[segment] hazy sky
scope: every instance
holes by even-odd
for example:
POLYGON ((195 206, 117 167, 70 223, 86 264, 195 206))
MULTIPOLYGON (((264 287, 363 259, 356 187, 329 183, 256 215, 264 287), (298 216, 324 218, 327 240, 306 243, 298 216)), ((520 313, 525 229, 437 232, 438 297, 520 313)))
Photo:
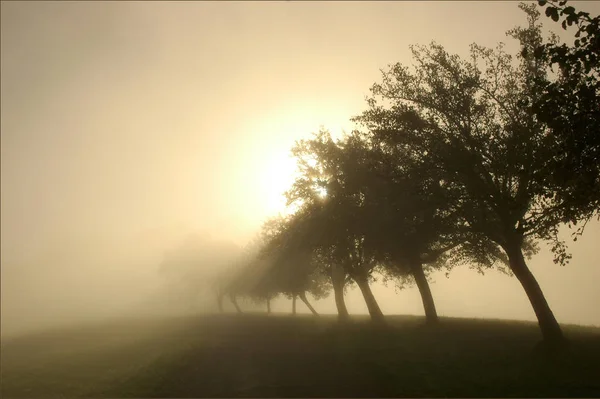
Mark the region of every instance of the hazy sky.
MULTIPOLYGON (((465 55, 471 42, 489 46, 507 40, 505 31, 526 21, 516 2, 209 2, 1 2, 1 236, 3 273, 8 267, 30 268, 32 275, 62 269, 83 274, 101 271, 112 278, 124 268, 140 273, 154 268, 155 255, 190 230, 207 230, 243 245, 267 216, 280 210, 284 201, 279 195, 291 181, 293 162, 287 157, 292 143, 323 126, 335 131, 351 127, 347 120, 365 108, 364 98, 371 84, 379 79, 379 69, 395 61, 410 62, 408 45, 436 41, 451 51, 465 55)), ((545 253, 530 262, 560 321, 600 324, 600 295, 594 283, 600 276, 592 246, 600 239, 599 224, 592 224, 584 240, 574 247, 574 261, 568 269, 558 269, 545 253)), ((440 281, 432 287, 442 314, 487 316, 483 304, 497 317, 533 318, 533 313, 517 281, 496 274, 483 278, 466 269, 458 271, 452 280, 440 281)), ((416 290, 395 297, 392 290, 375 289, 388 312, 420 312, 416 290), (404 308, 398 304, 407 294, 415 304, 404 308)), ((587 1, 573 4, 595 14, 600 13, 600 3, 587 1)), ((357 309, 363 306, 353 293, 357 309)))

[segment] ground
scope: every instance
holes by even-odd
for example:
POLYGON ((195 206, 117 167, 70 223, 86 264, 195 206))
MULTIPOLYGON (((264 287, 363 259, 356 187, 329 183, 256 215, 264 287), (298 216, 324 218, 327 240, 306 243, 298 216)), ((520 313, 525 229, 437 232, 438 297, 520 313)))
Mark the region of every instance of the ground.
POLYGON ((600 397, 600 329, 591 327, 563 326, 571 344, 568 353, 552 358, 533 356, 533 349, 541 337, 536 323, 444 318, 438 327, 425 327, 423 318, 410 316, 388 316, 385 327, 372 326, 367 317, 355 317, 349 325, 339 326, 334 316, 255 315, 223 315, 137 320, 124 320, 84 327, 59 330, 2 340, 1 363, 1 397, 359 397, 600 397))

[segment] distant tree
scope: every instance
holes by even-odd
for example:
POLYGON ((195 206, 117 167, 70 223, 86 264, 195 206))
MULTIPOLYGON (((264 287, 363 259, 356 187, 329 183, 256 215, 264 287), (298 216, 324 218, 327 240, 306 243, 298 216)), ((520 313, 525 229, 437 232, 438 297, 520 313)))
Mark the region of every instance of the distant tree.
POLYGON ((481 252, 492 247, 500 247, 507 256, 510 270, 521 283, 537 316, 545 344, 560 345, 565 341, 562 331, 547 302, 539 285, 527 265, 526 258, 533 251, 535 239, 552 241, 557 263, 569 260, 564 249, 564 243, 557 238, 557 229, 562 220, 555 212, 554 191, 546 185, 545 168, 552 156, 545 145, 548 140, 548 132, 545 124, 536 119, 531 105, 538 97, 536 81, 546 74, 544 66, 537 63, 532 51, 542 42, 538 13, 526 9, 529 19, 528 28, 508 32, 519 41, 522 49, 516 66, 501 44, 494 50, 472 44, 470 60, 461 60, 459 56, 450 54, 437 44, 411 47, 416 64, 414 70, 397 63, 383 73, 383 81, 372 87, 373 96, 369 101, 370 109, 355 119, 366 127, 374 139, 391 148, 402 149, 418 167, 439 178, 439 186, 447 190, 451 205, 462 221, 457 227, 468 230, 481 252))
POLYGON ((264 288, 264 283, 266 271, 263 263, 256 260, 247 260, 230 279, 227 289, 227 293, 237 312, 243 313, 236 299, 240 297, 248 298, 258 304, 266 303, 268 312, 270 312, 270 301, 274 295, 269 291, 264 288))
POLYGON ((313 212, 317 212, 317 208, 303 207, 293 215, 273 219, 265 223, 263 230, 268 238, 267 244, 264 248, 264 254, 274 265, 269 273, 270 281, 276 285, 280 291, 292 299, 292 311, 295 315, 296 296, 301 298, 311 308, 306 300, 302 298, 302 291, 292 287, 308 287, 309 292, 317 299, 325 298, 333 286, 336 304, 340 318, 344 320, 348 318, 348 314, 344 300, 344 288, 348 286, 347 277, 343 267, 335 264, 335 258, 331 247, 324 246, 319 240, 320 232, 313 230, 316 226, 313 212))
POLYGON ((272 260, 264 256, 263 257, 266 244, 265 237, 259 236, 254 239, 244 248, 242 256, 238 260, 237 265, 234 272, 227 277, 227 282, 224 290, 230 298, 238 313, 243 313, 237 302, 237 297, 243 297, 251 300, 256 303, 265 303, 269 314, 271 310, 270 301, 279 293, 273 279, 272 266, 272 260))
POLYGON ((253 270, 249 277, 251 280, 251 285, 246 294, 256 302, 256 303, 265 304, 267 313, 271 314, 271 302, 278 294, 277 290, 273 283, 273 277, 270 273, 271 270, 269 262, 256 257, 248 269, 253 270))
POLYGON ((265 276, 265 280, 270 289, 283 294, 292 299, 292 313, 296 314, 296 298, 300 298, 314 315, 319 315, 307 299, 306 292, 310 292, 316 299, 325 298, 328 294, 328 283, 318 268, 311 252, 306 250, 302 241, 303 237, 298 235, 297 222, 297 214, 290 217, 280 217, 269 220, 263 227, 264 246, 262 247, 258 257, 269 264, 269 269, 265 276))
POLYGON ((229 294, 231 281, 241 260, 242 250, 232 243, 216 240, 207 235, 192 234, 187 237, 176 247, 166 251, 158 271, 163 275, 176 283, 183 294, 188 296, 194 302, 202 292, 212 292, 215 296, 218 310, 223 312, 223 298, 229 294))

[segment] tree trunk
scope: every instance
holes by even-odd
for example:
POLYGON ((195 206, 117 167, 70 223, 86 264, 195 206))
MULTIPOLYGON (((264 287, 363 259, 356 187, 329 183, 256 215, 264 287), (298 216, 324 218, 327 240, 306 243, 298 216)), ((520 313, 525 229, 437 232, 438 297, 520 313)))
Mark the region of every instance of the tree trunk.
POLYGON ((427 324, 437 324, 439 320, 436 309, 434 300, 431 292, 430 287, 423 269, 423 266, 421 262, 415 261, 411 263, 411 270, 420 293, 422 300, 426 317, 427 324))
POLYGON ((266 301, 267 309, 267 313, 269 314, 271 313, 270 298, 267 298, 266 301))
POLYGON ((223 293, 219 292, 217 294, 217 303, 219 312, 222 313, 224 312, 223 303, 223 293))
POLYGON ((306 294, 304 291, 299 294, 299 296, 300 298, 310 310, 314 316, 319 316, 318 312, 314 309, 308 301, 306 295, 306 294))
POLYGON ((566 345, 566 339, 563 334, 561 328, 554 315, 538 283, 528 267, 525 261, 520 245, 514 244, 509 244, 505 247, 509 260, 510 268, 517 278, 523 287, 526 293, 536 315, 543 338, 544 344, 550 348, 558 348, 566 345))
POLYGON ((349 318, 349 314, 347 308, 345 304, 344 293, 344 289, 343 285, 333 285, 335 301, 338 313, 338 318, 343 321, 348 320, 349 318))
POLYGON ((292 314, 295 315, 296 315, 296 295, 293 295, 292 302, 292 314))
POLYGON ((337 266, 333 266, 331 277, 334 291, 334 295, 339 319, 343 321, 349 319, 349 314, 347 308, 345 304, 344 293, 345 278, 346 278, 344 269, 337 266))
POLYGON ((242 312, 239 306, 238 305, 236 298, 234 294, 230 294, 230 299, 234 306, 237 312, 241 314, 242 312))
POLYGON ((383 321, 384 316, 371 290, 366 277, 361 276, 354 278, 362 293, 366 303, 370 316, 373 321, 383 321))

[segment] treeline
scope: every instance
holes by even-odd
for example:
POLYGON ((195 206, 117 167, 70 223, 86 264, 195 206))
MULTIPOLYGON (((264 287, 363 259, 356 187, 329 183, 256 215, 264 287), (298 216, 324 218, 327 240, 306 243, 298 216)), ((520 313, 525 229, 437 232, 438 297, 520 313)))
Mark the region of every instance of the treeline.
POLYGON ((369 286, 375 274, 418 287, 428 323, 438 323, 436 308, 427 277, 433 271, 464 264, 481 269, 497 268, 515 276, 525 291, 536 314, 545 344, 556 346, 565 342, 561 328, 527 262, 543 242, 550 243, 557 264, 567 264, 570 258, 565 243, 558 238, 559 226, 574 227, 574 238, 582 234, 587 221, 597 216, 600 202, 599 76, 598 57, 600 47, 599 18, 576 10, 564 1, 538 2, 547 16, 567 30, 572 25, 576 38, 573 44, 561 44, 555 35, 544 39, 537 5, 520 4, 528 23, 506 33, 521 46, 517 54, 509 54, 501 43, 494 49, 472 44, 468 59, 451 54, 438 44, 412 47, 413 65, 394 64, 382 71, 382 80, 372 86, 366 110, 352 119, 358 128, 335 141, 325 129, 292 148, 298 160, 300 175, 286 194, 291 213, 265 222, 259 239, 243 267, 219 287, 219 304, 225 294, 234 300, 239 295, 266 302, 283 293, 294 301, 299 298, 316 314, 306 298, 306 292, 318 299, 333 291, 340 319, 349 317, 344 301, 344 290, 353 283, 359 287, 374 322, 385 318, 369 286))

